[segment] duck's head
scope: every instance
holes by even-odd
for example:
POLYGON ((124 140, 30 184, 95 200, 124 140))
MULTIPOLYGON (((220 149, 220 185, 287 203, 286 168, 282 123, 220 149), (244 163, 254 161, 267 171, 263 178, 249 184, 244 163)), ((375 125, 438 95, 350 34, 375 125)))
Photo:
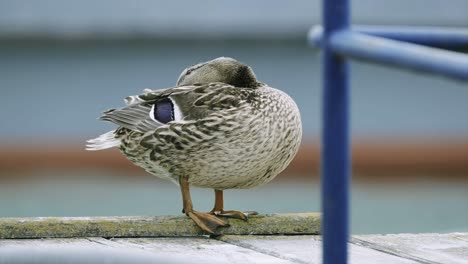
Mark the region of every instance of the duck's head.
POLYGON ((260 86, 253 71, 248 65, 243 64, 233 58, 221 57, 210 61, 197 64, 185 69, 181 74, 177 82, 177 86, 190 85, 200 83, 221 82, 232 85, 236 87, 243 87, 254 88, 260 86))

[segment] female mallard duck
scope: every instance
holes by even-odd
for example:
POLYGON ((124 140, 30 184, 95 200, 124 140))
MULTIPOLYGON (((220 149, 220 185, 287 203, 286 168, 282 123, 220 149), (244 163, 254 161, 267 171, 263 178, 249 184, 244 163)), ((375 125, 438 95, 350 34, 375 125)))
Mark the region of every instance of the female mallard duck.
POLYGON ((100 119, 118 124, 118 128, 89 141, 88 150, 97 150, 118 147, 127 158, 153 175, 170 180, 180 185, 183 201, 183 212, 207 233, 214 234, 219 226, 227 226, 226 222, 216 216, 222 216, 238 218, 246 220, 248 215, 256 212, 225 211, 223 207, 223 190, 234 188, 251 188, 268 182, 285 169, 297 152, 300 144, 302 133, 300 114, 295 102, 285 93, 257 81, 254 73, 250 67, 231 58, 222 57, 192 66, 184 70, 178 79, 176 87, 158 90, 145 90, 143 94, 126 98, 126 108, 107 110, 100 119), (193 208, 189 190, 189 185, 215 189, 215 204, 213 210, 207 213, 197 212, 193 208))

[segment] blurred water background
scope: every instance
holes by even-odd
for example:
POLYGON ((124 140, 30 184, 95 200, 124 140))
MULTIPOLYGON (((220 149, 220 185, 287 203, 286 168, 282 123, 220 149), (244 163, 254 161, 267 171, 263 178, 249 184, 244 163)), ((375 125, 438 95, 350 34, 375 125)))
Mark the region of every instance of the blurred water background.
MULTIPOLYGON (((306 42, 307 29, 319 21, 320 7, 318 1, 203 1, 58 1, 2 0, 0 4, 0 88, 2 101, 0 105, 0 155, 5 161, 0 164, 0 217, 45 216, 146 215, 181 214, 181 200, 178 187, 141 172, 125 171, 115 174, 110 162, 109 169, 95 168, 77 157, 69 170, 57 165, 62 161, 49 160, 50 167, 34 170, 34 159, 48 150, 65 147, 70 152, 81 152, 85 141, 111 129, 112 125, 95 121, 102 110, 123 105, 123 97, 139 93, 145 88, 164 88, 173 86, 181 71, 187 66, 221 56, 229 56, 251 65, 261 81, 285 91, 295 99, 302 113, 304 129, 304 146, 317 144, 320 136, 321 91, 319 50, 309 47, 306 42), (30 154, 11 158, 10 152, 16 148, 30 154)), ((357 142, 374 142, 390 146, 396 141, 462 145, 468 143, 468 84, 442 78, 357 62, 351 64, 352 108, 352 134, 357 142)), ((463 169, 447 171, 399 171, 397 175, 376 171, 361 178, 362 171, 355 176, 352 193, 352 232, 357 233, 442 232, 468 231, 468 179, 466 169, 467 156, 459 155, 454 157, 463 169)), ((320 211, 317 160, 305 151, 302 158, 310 161, 310 171, 284 174, 268 185, 252 190, 234 190, 226 192, 226 207, 230 209, 253 209, 263 213, 320 211)), ((464 1, 386 1, 357 1, 353 6, 353 20, 357 23, 456 26, 468 26, 468 2, 464 1), (421 4, 427 7, 423 12, 418 9, 421 4)), ((195 207, 205 210, 211 210, 213 191, 194 189, 195 207)), ((379 153, 391 165, 392 153, 379 153)), ((414 160, 424 160, 420 153, 414 160)))

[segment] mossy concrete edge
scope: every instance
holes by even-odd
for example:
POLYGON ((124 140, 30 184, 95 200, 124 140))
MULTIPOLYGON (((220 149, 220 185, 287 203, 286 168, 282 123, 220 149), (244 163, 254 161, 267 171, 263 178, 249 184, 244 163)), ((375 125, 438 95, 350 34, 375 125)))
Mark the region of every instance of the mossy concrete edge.
MULTIPOLYGON (((207 235, 196 226, 189 217, 183 216, 156 216, 152 217, 140 216, 98 217, 44 217, 22 218, 0 218, 0 239, 66 238, 85 237, 174 237, 207 235)), ((231 226, 217 229, 220 235, 267 235, 284 234, 288 235, 309 234, 320 234, 320 213, 299 213, 297 214, 272 214, 251 216, 248 221, 244 221, 236 219, 225 219, 231 226)))

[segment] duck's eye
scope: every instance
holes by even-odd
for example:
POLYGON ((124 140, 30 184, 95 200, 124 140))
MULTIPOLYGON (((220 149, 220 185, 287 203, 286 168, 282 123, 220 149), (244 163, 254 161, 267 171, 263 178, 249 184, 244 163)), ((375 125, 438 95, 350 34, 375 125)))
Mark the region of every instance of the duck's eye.
POLYGON ((155 103, 152 108, 151 114, 152 114, 154 119, 164 124, 174 120, 174 107, 171 99, 166 97, 166 98, 160 100, 155 103))

